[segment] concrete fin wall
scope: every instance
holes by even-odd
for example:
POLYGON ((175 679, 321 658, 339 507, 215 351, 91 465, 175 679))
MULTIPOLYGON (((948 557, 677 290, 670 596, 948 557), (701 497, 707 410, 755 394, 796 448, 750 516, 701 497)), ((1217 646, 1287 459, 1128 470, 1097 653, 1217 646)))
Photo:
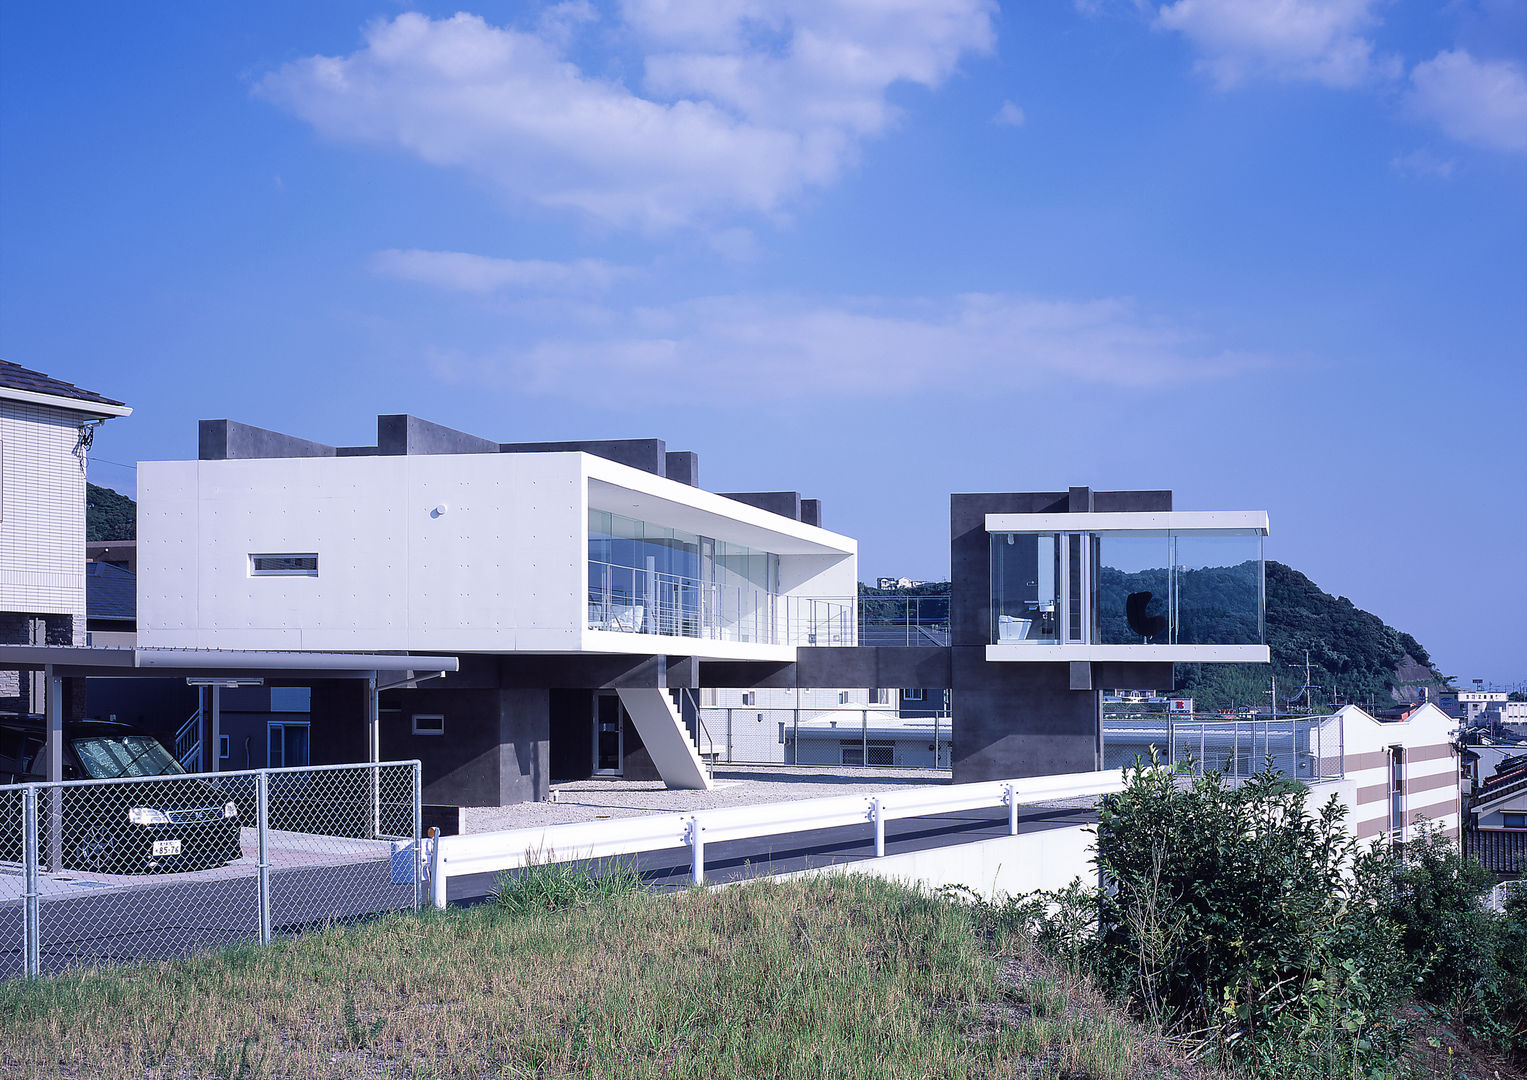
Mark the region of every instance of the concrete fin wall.
POLYGON ((665 690, 622 688, 617 693, 666 787, 672 788, 709 790, 713 785, 671 699, 665 690))

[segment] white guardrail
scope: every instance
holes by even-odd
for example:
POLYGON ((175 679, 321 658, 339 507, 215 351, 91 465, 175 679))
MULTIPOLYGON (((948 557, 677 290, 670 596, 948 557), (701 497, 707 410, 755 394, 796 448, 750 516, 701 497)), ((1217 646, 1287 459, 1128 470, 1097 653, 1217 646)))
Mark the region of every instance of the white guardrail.
POLYGON ((692 879, 697 885, 705 881, 705 844, 864 824, 873 829, 875 857, 884 857, 886 821, 1002 806, 1007 807, 1009 835, 1018 835, 1019 806, 1046 800, 1103 795, 1123 790, 1122 770, 1115 770, 1036 777, 759 805, 576 823, 476 834, 441 837, 430 841, 427 861, 433 905, 446 907, 448 878, 511 870, 534 864, 605 859, 646 852, 684 847, 691 849, 692 879))

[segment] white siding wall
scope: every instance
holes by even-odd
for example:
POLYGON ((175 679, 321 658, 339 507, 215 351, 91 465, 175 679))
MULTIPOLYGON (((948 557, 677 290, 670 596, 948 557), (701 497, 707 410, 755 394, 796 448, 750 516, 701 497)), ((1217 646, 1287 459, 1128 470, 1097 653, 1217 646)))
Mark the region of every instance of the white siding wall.
POLYGON ((782 575, 797 594, 811 583, 851 597, 857 585, 853 542, 669 480, 579 453, 276 459, 143 463, 139 470, 138 639, 143 646, 363 650, 693 653, 726 657, 792 658, 795 651, 783 647, 587 630, 586 602, 588 487, 597 480, 606 499, 618 494, 635 514, 768 549, 771 536, 780 542, 782 575), (318 554, 318 576, 254 577, 249 570, 251 554, 318 554))
POLYGON ((1389 747, 1403 746, 1404 781, 1408 790, 1404 800, 1405 838, 1409 837, 1419 821, 1426 819, 1457 835, 1459 824, 1459 771, 1457 755, 1449 740, 1456 722, 1433 705, 1425 705, 1403 721, 1379 721, 1353 705, 1342 710, 1346 766, 1344 801, 1350 797, 1348 827, 1364 842, 1387 832, 1390 822, 1390 780, 1389 747))
POLYGON ((75 452, 81 415, 64 409, 0 400, 0 530, 0 611, 74 615, 74 644, 84 644, 85 618, 84 546, 85 542, 85 470, 75 452))

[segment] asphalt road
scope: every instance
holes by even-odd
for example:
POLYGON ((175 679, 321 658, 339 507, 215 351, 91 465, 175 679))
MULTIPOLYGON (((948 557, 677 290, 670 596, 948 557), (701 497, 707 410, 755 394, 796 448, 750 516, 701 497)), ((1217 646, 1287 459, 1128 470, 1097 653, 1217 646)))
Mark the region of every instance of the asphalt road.
MULTIPOLYGON (((44 898, 38 907, 42 934, 40 956, 43 973, 57 972, 72 966, 121 963, 181 956, 205 949, 254 941, 257 937, 257 882, 253 876, 189 879, 183 875, 176 881, 44 898)), ((278 935, 292 934, 327 921, 360 918, 382 910, 412 907, 413 884, 392 884, 389 859, 272 870, 272 922, 278 935)), ((867 824, 706 845, 706 882, 718 883, 872 858, 873 840, 867 824)), ((887 822, 887 854, 972 842, 1007 835, 1007 818, 1002 808, 887 822)), ((634 856, 635 868, 656 888, 683 888, 690 883, 691 865, 687 847, 634 856)), ((0 905, 0 979, 24 972, 22 903, 14 901, 0 905)), ((1096 820, 1092 809, 1036 810, 1024 812, 1022 831, 1072 827, 1096 820)), ((453 904, 471 904, 487 899, 497 875, 483 874, 450 879, 447 896, 453 904)))

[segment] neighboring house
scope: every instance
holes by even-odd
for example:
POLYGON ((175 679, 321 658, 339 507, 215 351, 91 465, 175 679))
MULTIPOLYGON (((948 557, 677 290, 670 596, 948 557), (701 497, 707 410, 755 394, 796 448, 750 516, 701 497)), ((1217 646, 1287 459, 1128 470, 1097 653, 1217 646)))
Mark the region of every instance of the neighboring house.
MULTIPOLYGON (((86 456, 96 427, 107 419, 130 415, 131 409, 118 401, 6 361, 0 361, 0 645, 83 645, 86 639, 85 512, 86 456)), ((42 708, 41 678, 0 670, 0 711, 37 714, 42 708)))
POLYGON ((1458 839, 1462 817, 1459 753, 1454 741, 1456 720, 1430 702, 1410 711, 1404 719, 1388 720, 1375 718, 1356 706, 1346 706, 1335 714, 1342 721, 1341 734, 1351 815, 1346 823, 1360 841, 1386 835, 1400 844, 1410 839, 1423 820, 1439 826, 1445 835, 1458 839))
POLYGON ((1527 871, 1527 752, 1520 750, 1496 762, 1495 771, 1474 788, 1469 805, 1472 826, 1468 838, 1469 846, 1485 866, 1503 879, 1521 878, 1527 871))
POLYGON ((698 698, 702 729, 702 753, 712 753, 717 762, 788 764, 792 765, 948 767, 951 731, 945 691, 901 690, 890 688, 812 688, 747 690, 707 688, 699 691, 698 698))

